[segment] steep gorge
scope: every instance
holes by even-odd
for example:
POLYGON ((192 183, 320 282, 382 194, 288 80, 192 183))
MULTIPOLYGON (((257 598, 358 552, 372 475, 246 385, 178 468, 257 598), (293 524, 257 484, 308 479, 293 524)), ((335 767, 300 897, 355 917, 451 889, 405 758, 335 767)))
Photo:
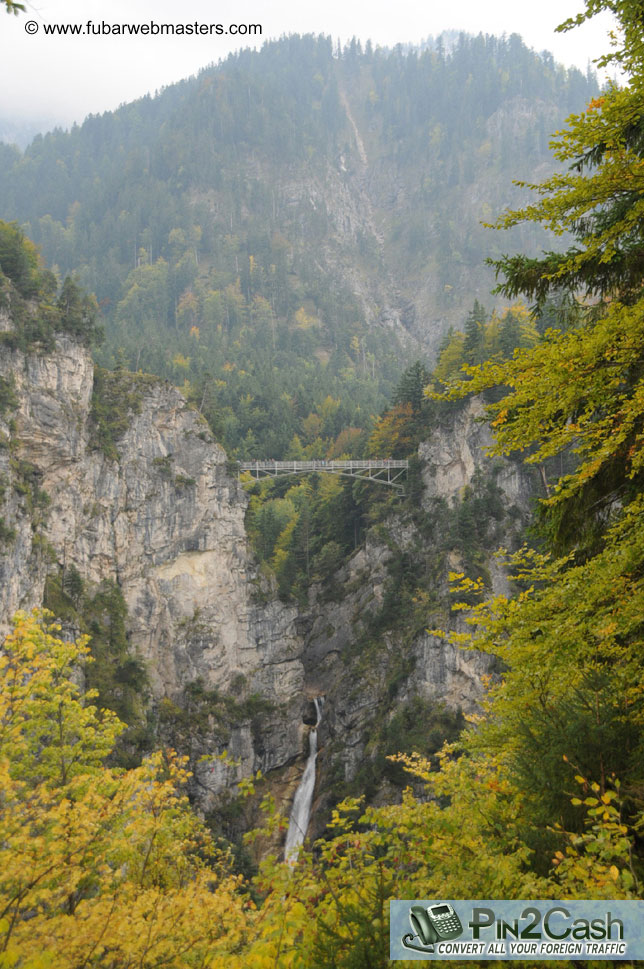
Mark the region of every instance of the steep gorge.
MULTIPOLYGON (((406 556, 414 569, 427 535, 408 515, 396 515, 373 531, 335 578, 335 597, 313 585, 305 609, 282 601, 258 569, 243 526, 248 497, 201 415, 169 383, 139 374, 95 372, 89 351, 68 336, 61 336, 53 352, 10 350, 0 358, 0 375, 14 395, 0 422, 3 538, 0 566, 0 616, 5 630, 14 611, 42 605, 47 577, 57 579, 75 569, 89 589, 109 581, 119 589, 127 608, 126 629, 131 653, 144 661, 150 684, 150 707, 179 709, 189 686, 229 697, 235 711, 223 727, 207 715, 198 738, 188 743, 194 771, 193 794, 205 812, 216 807, 218 793, 258 770, 276 779, 275 788, 286 809, 304 765, 307 723, 313 724, 312 697, 325 696, 325 710, 320 732, 318 807, 333 803, 385 749, 376 739, 401 709, 473 711, 482 695, 482 677, 493 669, 489 657, 463 652, 424 631, 437 604, 418 603, 415 616, 398 619, 386 605, 398 596, 396 563, 406 556), (97 397, 101 395, 123 416, 108 446, 101 430, 97 397), (237 765, 218 759, 225 749, 237 765)), ((437 529, 486 461, 482 450, 490 438, 476 400, 449 417, 422 448, 424 512, 437 529)), ((500 470, 499 482, 508 502, 525 511, 530 482, 509 465, 500 470)), ((374 772, 371 797, 397 797, 386 775, 374 772)), ((438 598, 447 596, 445 571, 439 576, 438 598)), ((458 554, 449 553, 448 566, 459 566, 458 554)), ((3 315, 3 330, 12 327, 8 314, 3 315)))

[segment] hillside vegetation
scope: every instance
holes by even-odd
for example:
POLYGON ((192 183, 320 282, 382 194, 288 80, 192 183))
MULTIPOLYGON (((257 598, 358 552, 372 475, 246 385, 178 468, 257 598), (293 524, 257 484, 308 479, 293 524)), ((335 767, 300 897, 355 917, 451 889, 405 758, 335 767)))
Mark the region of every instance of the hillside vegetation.
MULTIPOLYGON (((389 398, 403 368, 419 355, 429 364, 449 324, 460 328, 476 297, 488 306, 493 275, 484 258, 501 252, 495 234, 482 226, 518 195, 511 178, 537 176, 552 165, 548 149, 549 133, 597 92, 595 80, 528 50, 515 34, 508 39, 459 36, 424 50, 377 50, 354 43, 337 52, 327 37, 290 37, 266 44, 260 52, 244 51, 186 81, 101 116, 91 116, 80 126, 37 137, 24 152, 0 145, 0 218, 17 221, 60 275, 71 272, 100 302, 107 337, 97 362, 157 374, 185 387, 232 456, 283 458, 295 434, 304 439, 318 419, 333 437, 349 427, 366 431, 389 398)), ((535 228, 517 230, 515 246, 535 252, 546 235, 535 228)))

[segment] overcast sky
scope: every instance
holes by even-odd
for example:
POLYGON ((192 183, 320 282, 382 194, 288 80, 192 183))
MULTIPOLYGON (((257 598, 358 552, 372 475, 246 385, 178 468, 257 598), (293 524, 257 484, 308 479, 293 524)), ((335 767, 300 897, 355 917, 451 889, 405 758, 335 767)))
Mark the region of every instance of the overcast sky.
POLYGON ((90 114, 105 111, 192 74, 249 42, 231 36, 195 37, 45 36, 44 24, 129 23, 179 23, 262 24, 262 41, 292 32, 324 33, 343 40, 356 36, 383 46, 419 41, 448 29, 497 34, 519 33, 527 44, 538 51, 549 49, 561 63, 585 69, 589 61, 607 51, 610 23, 606 18, 561 35, 553 31, 560 21, 582 9, 582 0, 544 0, 529 4, 514 0, 451 0, 440 5, 416 0, 373 0, 368 4, 350 0, 220 0, 97 0, 25 0, 29 11, 16 17, 0 12, 0 117, 26 121, 42 121, 67 125, 90 114))

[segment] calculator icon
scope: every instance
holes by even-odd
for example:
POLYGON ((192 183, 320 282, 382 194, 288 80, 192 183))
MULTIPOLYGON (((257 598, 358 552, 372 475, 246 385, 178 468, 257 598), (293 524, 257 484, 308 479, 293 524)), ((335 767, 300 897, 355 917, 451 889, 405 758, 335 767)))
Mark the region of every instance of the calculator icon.
POLYGON ((461 935, 463 930, 462 924, 452 905, 448 903, 443 903, 436 905, 432 905, 427 908, 429 920, 434 928, 440 940, 447 940, 455 938, 461 935))

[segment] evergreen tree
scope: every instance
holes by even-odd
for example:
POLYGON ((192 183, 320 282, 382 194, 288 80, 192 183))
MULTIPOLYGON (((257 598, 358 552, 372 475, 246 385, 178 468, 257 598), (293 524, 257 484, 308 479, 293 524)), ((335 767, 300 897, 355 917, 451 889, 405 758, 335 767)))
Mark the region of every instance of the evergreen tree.
POLYGON ((510 357, 515 349, 521 345, 521 328, 520 323, 515 314, 510 311, 505 315, 500 328, 499 337, 499 346, 502 353, 505 357, 510 357))
POLYGON ((0 271, 11 280, 20 294, 27 299, 36 295, 39 287, 38 270, 38 257, 36 248, 24 235, 17 223, 0 222, 0 271))
POLYGON ((416 360, 403 374, 394 392, 393 403, 397 405, 410 404, 415 413, 419 411, 426 399, 424 392, 431 378, 431 374, 422 362, 416 360))
POLYGON ((471 365, 479 364, 483 362, 485 356, 484 351, 484 329, 487 318, 487 314, 484 307, 476 299, 473 308, 466 319, 465 324, 465 335, 463 347, 463 354, 465 362, 471 365))

